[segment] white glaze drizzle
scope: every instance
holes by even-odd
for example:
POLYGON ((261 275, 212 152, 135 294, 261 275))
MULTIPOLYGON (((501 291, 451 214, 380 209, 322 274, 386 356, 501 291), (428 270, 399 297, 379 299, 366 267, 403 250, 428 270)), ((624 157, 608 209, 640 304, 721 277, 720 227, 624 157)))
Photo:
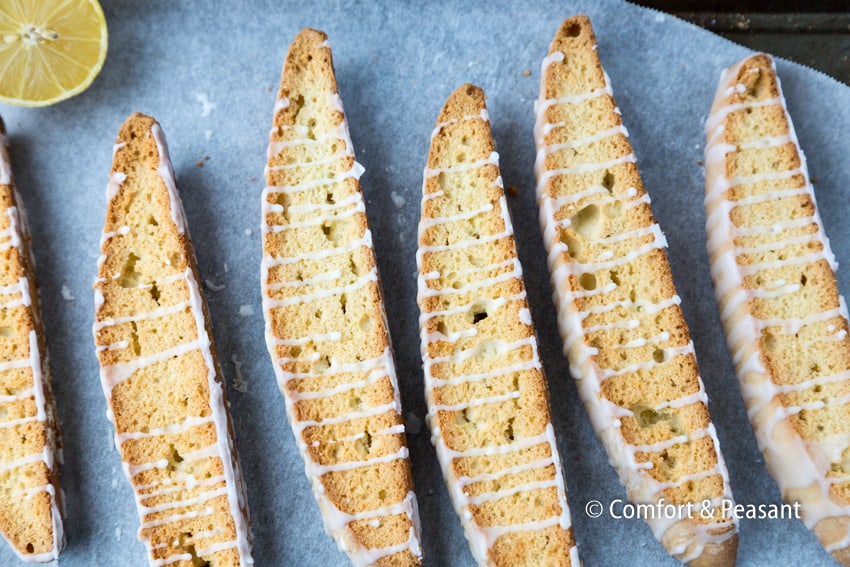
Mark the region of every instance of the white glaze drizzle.
MULTIPOLYGON (((270 271, 274 266, 289 265, 346 254, 362 247, 372 248, 371 233, 367 226, 361 238, 333 247, 286 256, 274 256, 265 245, 261 269, 266 344, 273 359, 276 377, 285 402, 288 418, 305 465, 305 470, 322 513, 325 529, 355 565, 370 565, 384 557, 407 551, 417 558, 421 557, 418 510, 414 493, 408 493, 402 501, 372 511, 349 514, 339 509, 326 494, 323 476, 329 473, 352 470, 408 458, 408 448, 404 446, 392 453, 379 455, 360 460, 329 464, 318 463, 304 439, 305 431, 309 428, 339 424, 378 416, 391 412, 401 416, 401 405, 392 352, 388 346, 378 358, 352 362, 329 358, 329 366, 322 370, 306 372, 296 370, 288 365, 320 360, 322 345, 350 339, 349 333, 342 331, 315 333, 305 336, 276 336, 271 326, 273 310, 352 292, 365 287, 378 285, 377 266, 346 284, 341 270, 332 270, 299 280, 270 281, 270 271), (393 402, 318 420, 296 419, 295 404, 303 400, 318 400, 360 388, 367 388, 383 380, 390 380, 394 393, 393 402), (383 518, 404 513, 411 523, 408 539, 401 544, 382 548, 367 548, 355 539, 347 524, 368 518, 379 525, 383 518), (342 373, 365 375, 362 379, 332 387, 299 391, 291 384, 293 380, 311 380, 325 378, 342 373), (305 357, 278 357, 277 347, 281 346, 314 345, 315 351, 305 357), (294 292, 280 299, 274 293, 285 289, 294 292)), ((342 121, 327 132, 308 138, 309 130, 299 132, 299 137, 275 141, 278 129, 273 129, 268 151, 270 159, 290 147, 324 144, 332 140, 342 140, 346 149, 318 162, 297 162, 283 166, 266 166, 267 180, 271 172, 303 167, 305 174, 299 183, 289 186, 266 186, 262 198, 262 229, 265 234, 288 234, 301 229, 309 229, 365 213, 365 203, 358 187, 352 194, 336 203, 301 203, 285 207, 269 202, 269 196, 278 193, 302 193, 319 187, 332 186, 350 179, 359 180, 365 168, 356 161, 345 171, 321 178, 310 170, 310 166, 344 160, 354 155, 341 98, 335 94, 328 95, 327 106, 342 112, 342 121), (269 224, 269 215, 284 213, 304 215, 297 220, 277 219, 278 224, 269 224)), ((400 425, 369 432, 372 437, 403 434, 404 426, 400 425)), ((365 437, 364 433, 330 441, 336 443, 355 441, 365 437)), ((382 305, 381 321, 386 326, 382 305)), ((300 238, 296 232, 291 238, 300 238)))
MULTIPOLYGON (((808 325, 840 318, 847 324, 847 307, 842 297, 838 297, 839 307, 797 318, 758 319, 751 310, 752 301, 800 292, 799 284, 777 280, 760 289, 744 289, 744 277, 766 270, 825 260, 835 272, 837 264, 823 229, 805 160, 783 97, 779 77, 775 78, 779 96, 759 101, 730 103, 726 99, 735 92, 746 92, 745 85, 731 84, 748 58, 722 72, 711 116, 706 122, 706 203, 708 243, 712 278, 733 359, 756 437, 772 475, 786 498, 800 502, 802 519, 810 530, 824 519, 850 517, 850 505, 832 499, 829 492, 832 484, 849 480, 827 477, 832 462, 842 462, 842 452, 850 446, 850 436, 844 435, 819 441, 805 440, 790 428, 785 419, 800 412, 850 402, 843 397, 797 406, 783 406, 781 394, 800 392, 822 385, 850 380, 850 371, 821 374, 798 384, 778 385, 760 359, 759 342, 766 328, 773 334, 795 334, 808 325), (743 149, 775 146, 792 143, 800 158, 800 167, 792 170, 727 179, 723 168, 728 154, 743 149), (788 135, 766 137, 743 144, 724 143, 725 121, 730 114, 741 110, 771 106, 780 107, 788 122, 788 135), (735 207, 801 195, 808 197, 815 206, 814 215, 769 225, 735 226, 729 214, 735 207), (728 191, 734 186, 755 181, 778 181, 802 175, 805 187, 770 190, 758 195, 730 201, 728 191), (741 255, 755 252, 781 250, 785 247, 818 243, 823 248, 818 252, 742 265, 737 261, 741 255), (766 234, 780 237, 766 245, 743 248, 734 243, 737 237, 766 234), (813 225, 816 229, 809 234, 800 235, 793 230, 813 225)), ((846 341, 846 331, 835 333, 836 325, 829 324, 826 334, 812 341, 846 341)), ((830 553, 850 546, 849 529, 845 536, 835 541, 821 541, 830 553)), ((771 61, 771 73, 775 76, 775 67, 771 61)))
MULTIPOLYGON (((568 247, 560 239, 560 232, 571 224, 570 219, 556 220, 560 210, 586 199, 603 205, 628 198, 625 208, 651 203, 648 193, 641 194, 633 187, 622 193, 612 194, 606 187, 590 186, 568 195, 551 196, 548 184, 555 177, 598 171, 637 161, 633 153, 598 163, 579 163, 566 168, 548 168, 545 157, 560 149, 578 147, 616 135, 629 136, 624 128, 607 128, 572 141, 560 136, 548 139, 564 123, 547 123, 547 111, 551 106, 580 104, 598 97, 614 96, 609 78, 604 74, 605 86, 583 93, 551 99, 544 98, 548 67, 564 60, 563 52, 555 51, 544 59, 541 70, 540 98, 535 104, 535 139, 538 158, 535 165, 537 180, 537 196, 554 297, 558 310, 558 325, 570 367, 595 429, 632 502, 656 502, 663 497, 663 490, 679 486, 690 480, 716 474, 723 478, 724 498, 731 498, 727 473, 713 426, 651 446, 628 445, 621 431, 622 417, 634 415, 630 410, 613 404, 602 394, 601 383, 608 378, 643 369, 650 370, 677 356, 694 354, 691 341, 681 346, 663 346, 672 338, 668 330, 649 338, 639 337, 616 348, 637 348, 652 344, 664 354, 660 362, 653 359, 616 370, 599 366, 593 357, 600 352, 586 343, 589 334, 610 329, 638 329, 641 321, 636 318, 596 324, 587 322, 590 316, 620 307, 627 309, 637 306, 629 301, 607 302, 595 308, 580 310, 576 302, 577 298, 609 294, 619 287, 614 283, 588 290, 572 291, 570 278, 627 264, 654 250, 667 248, 667 241, 657 224, 589 241, 593 247, 652 236, 652 241, 635 247, 617 259, 611 251, 599 252, 593 261, 578 262, 568 258, 568 247), (667 483, 658 483, 646 472, 652 462, 637 462, 635 452, 652 452, 705 437, 709 436, 718 459, 717 465, 709 470, 667 483)), ((667 549, 672 555, 681 555, 689 550, 689 560, 700 556, 707 545, 718 544, 735 535, 737 528, 717 536, 689 527, 693 535, 667 549)), ((657 405, 655 411, 708 401, 700 377, 698 392, 657 405)), ((671 521, 647 520, 659 542, 673 524, 688 519, 680 515, 671 521)), ((675 295, 656 304, 642 306, 654 312, 680 304, 679 296, 675 295)), ((711 524, 711 528, 719 528, 726 524, 711 524)))
MULTIPOLYGON (((101 286, 109 279, 102 274, 105 256, 102 252, 98 263, 101 274, 95 287, 97 316, 93 329, 98 354, 128 348, 127 340, 109 344, 98 344, 100 331, 106 327, 189 312, 192 316, 197 330, 197 339, 170 347, 160 352, 112 364, 101 363, 100 373, 103 390, 109 406, 108 417, 116 425, 112 407, 112 390, 136 372, 159 362, 193 352, 201 352, 207 373, 210 412, 208 417, 189 416, 180 422, 148 431, 116 431, 114 441, 119 450, 128 441, 160 436, 182 435, 195 427, 212 424, 216 437, 209 446, 181 455, 182 462, 191 462, 203 459, 220 459, 223 475, 209 479, 199 479, 188 473, 177 473, 148 485, 133 484, 140 521, 138 538, 147 546, 151 565, 164 565, 191 558, 186 554, 175 554, 166 558, 154 559, 154 552, 161 546, 153 546, 145 530, 201 516, 213 515, 214 510, 208 507, 155 518, 149 516, 173 509, 187 509, 213 498, 226 496, 236 535, 234 539, 217 543, 196 552, 197 557, 236 547, 241 567, 253 564, 247 520, 247 505, 241 473, 230 437, 222 385, 217 378, 218 372, 212 352, 213 347, 206 328, 202 297, 192 267, 156 283, 164 285, 180 282, 187 287, 188 298, 172 305, 163 306, 149 312, 119 317, 104 317, 99 314, 105 302, 101 286), (148 507, 144 502, 154 496, 193 490, 199 487, 214 486, 221 483, 225 486, 202 491, 194 496, 175 500, 148 507), (158 485, 168 485, 168 489, 142 492, 158 485)), ((177 190, 164 136, 158 125, 154 123, 150 131, 159 152, 158 172, 167 190, 172 221, 180 234, 186 234, 185 216, 177 190)), ((145 471, 169 466, 169 459, 160 459, 150 463, 122 463, 125 474, 132 483, 135 476, 145 471)), ((107 192, 108 206, 116 196, 127 176, 121 172, 112 172, 107 192)), ((122 227, 112 233, 106 232, 101 239, 102 246, 111 238, 130 233, 129 227, 122 227)), ((137 287, 148 288, 154 284, 144 284, 137 287)))
MULTIPOLYGON (((498 167, 498 154, 493 152, 489 157, 445 167, 426 167, 423 172, 422 215, 418 228, 419 244, 416 256, 419 271, 417 299, 420 307, 420 343, 428 408, 426 418, 453 504, 463 526, 474 558, 482 565, 489 564, 488 553, 501 535, 518 531, 544 529, 553 525, 569 531, 571 523, 560 459, 551 423, 537 436, 521 438, 503 445, 470 448, 458 451, 449 447, 436 421, 439 412, 454 412, 476 407, 482 407, 520 398, 520 391, 475 398, 452 404, 436 403, 435 396, 441 387, 486 380, 518 372, 541 369, 534 332, 525 338, 508 343, 497 338, 482 337, 472 347, 456 347, 451 355, 431 356, 429 346, 439 342, 457 344, 459 340, 479 336, 475 327, 442 333, 428 330, 429 320, 467 312, 476 307, 484 307, 489 315, 513 302, 520 302, 518 320, 522 325, 533 326, 524 288, 513 296, 493 298, 489 294, 498 293, 499 284, 522 279, 522 268, 517 257, 487 265, 450 270, 456 276, 485 275, 460 287, 449 286, 431 287, 429 283, 441 284, 441 271, 424 272, 425 255, 487 245, 514 236, 504 193, 498 198, 499 216, 505 227, 500 233, 436 245, 423 244, 426 232, 445 224, 468 220, 481 215, 494 214, 494 203, 488 203, 473 209, 444 216, 428 215, 425 204, 444 195, 443 191, 427 192, 428 179, 443 174, 452 174, 492 166, 498 167), (561 509, 559 514, 526 524, 493 527, 477 525, 472 508, 522 492, 555 488, 561 509), (455 476, 453 465, 455 459, 478 456, 502 455, 542 444, 548 445, 550 457, 530 464, 507 468, 493 474, 472 478, 455 476), (503 354, 526 349, 532 354, 523 360, 475 374, 458 375, 442 378, 434 375, 435 366, 444 364, 453 365, 477 356, 486 350, 503 354), (506 490, 492 491, 470 496, 465 488, 472 483, 551 466, 555 471, 552 479, 525 483, 506 490), (429 297, 448 298, 458 294, 470 294, 470 301, 458 306, 441 309, 426 302, 429 297)), ((432 135, 432 140, 449 124, 470 120, 490 120, 485 110, 480 113, 438 123, 432 135)), ((569 552, 573 565, 579 565, 575 546, 569 552)), ((495 184, 501 188, 500 177, 495 184)))
POLYGON ((4 132, 0 132, 0 185, 11 185, 13 178, 10 155, 9 157, 8 139, 4 132))
MULTIPOLYGON (((40 423, 45 433, 45 441, 42 450, 10 461, 0 462, 0 470, 7 471, 37 463, 43 463, 49 476, 55 476, 57 445, 55 424, 56 420, 55 409, 47 402, 46 392, 49 387, 48 361, 41 356, 37 331, 33 328, 27 335, 28 355, 24 358, 0 363, 0 372, 20 368, 30 368, 32 373, 32 386, 16 393, 0 397, 0 404, 32 400, 37 412, 33 416, 0 422, 0 430, 10 429, 18 425, 34 422, 40 423)), ((53 538, 51 550, 41 553, 22 553, 15 546, 11 546, 19 558, 26 562, 45 562, 57 559, 65 543, 62 515, 55 487, 49 480, 46 484, 30 488, 21 497, 27 501, 44 491, 48 494, 53 538)), ((29 276, 20 276, 18 282, 0 287, 0 295, 7 296, 0 307, 4 311, 23 307, 31 314, 36 328, 40 325, 31 294, 29 276)), ((0 246, 3 250, 14 247, 21 258, 28 254, 22 243, 28 238, 28 227, 22 210, 14 205, 7 208, 5 213, 8 217, 9 227, 1 233, 5 240, 0 246)), ((6 185, 12 194, 14 203, 21 203, 20 197, 14 185, 10 159, 5 135, 0 132, 0 185, 6 185)))

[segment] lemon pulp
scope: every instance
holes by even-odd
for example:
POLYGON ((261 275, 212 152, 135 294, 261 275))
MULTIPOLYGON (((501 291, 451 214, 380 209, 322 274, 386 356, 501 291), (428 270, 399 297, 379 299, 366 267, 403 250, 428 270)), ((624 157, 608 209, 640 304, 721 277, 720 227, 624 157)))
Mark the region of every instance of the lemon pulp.
POLYGON ((0 3, 0 102, 21 106, 46 106, 74 96, 87 88, 98 74, 105 59, 107 48, 107 28, 102 9, 97 0, 5 0, 0 3))

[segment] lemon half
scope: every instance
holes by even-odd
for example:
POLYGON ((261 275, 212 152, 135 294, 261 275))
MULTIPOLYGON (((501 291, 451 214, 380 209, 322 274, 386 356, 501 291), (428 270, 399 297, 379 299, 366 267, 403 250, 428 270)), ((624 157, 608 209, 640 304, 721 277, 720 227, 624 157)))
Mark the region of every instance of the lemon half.
POLYGON ((51 105, 80 93, 90 85, 101 69, 107 53, 107 27, 102 9, 97 0, 1 0, 0 5, 0 102, 30 107, 51 105))

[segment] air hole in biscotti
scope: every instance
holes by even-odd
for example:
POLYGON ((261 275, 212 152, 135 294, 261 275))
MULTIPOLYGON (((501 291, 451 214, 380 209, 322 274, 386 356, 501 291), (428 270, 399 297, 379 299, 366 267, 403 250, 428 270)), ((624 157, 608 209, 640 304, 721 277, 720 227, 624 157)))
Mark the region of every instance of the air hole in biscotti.
POLYGON ((575 232, 585 238, 598 238, 601 234, 604 223, 603 218, 599 206, 594 203, 583 208, 571 217, 571 226, 575 232))
POLYGON ((323 313, 321 309, 317 309, 314 313, 314 317, 317 319, 321 319, 323 313))
POLYGON ((171 470, 173 470, 173 467, 185 460, 183 458, 173 444, 169 444, 169 449, 170 453, 169 458, 169 462, 171 470))
POLYGON ((635 303, 637 299, 637 293, 635 289, 634 288, 630 290, 629 295, 629 300, 633 303, 635 303))
POLYGON ((34 547, 32 543, 28 543, 26 546, 26 551, 29 553, 33 553, 34 551, 34 547))
POLYGON ((364 431, 364 436, 357 440, 355 444, 355 448, 360 455, 364 457, 369 455, 372 443, 372 438, 368 431, 364 431))
POLYGON ((296 118, 300 111, 303 107, 305 102, 304 96, 299 94, 299 95, 290 100, 290 106, 295 112, 296 118))
POLYGON ((328 191, 326 197, 326 203, 331 204, 335 204, 335 199, 332 191, 328 191))
POLYGON ((444 321, 439 321, 436 326, 436 328, 437 332, 443 335, 447 335, 447 329, 446 325, 444 321))
POLYGON ((368 315, 364 315, 359 322, 359 327, 362 331, 366 332, 371 330, 372 326, 372 319, 368 315))
POLYGON ((349 403, 350 407, 354 410, 358 410, 362 407, 363 401, 359 396, 352 396, 354 397, 350 398, 349 403))
POLYGON ((455 159, 457 162, 461 163, 465 161, 466 161, 466 154, 463 152, 459 152, 461 153, 456 154, 455 159))
POLYGON ((482 321, 488 317, 488 314, 485 306, 481 305, 474 305, 471 310, 472 316, 472 320, 473 324, 477 324, 478 322, 482 321))
POLYGON ((0 326, 0 336, 5 337, 14 337, 15 335, 14 328, 13 328, 9 326, 0 326))
POLYGON ((577 37, 581 35, 581 25, 577 23, 571 23, 566 30, 566 37, 577 37))
POLYGON ((605 206, 605 215, 609 218, 615 218, 619 217, 622 213, 623 207, 622 201, 616 200, 605 206))
POLYGON ((174 266, 179 266, 182 258, 182 254, 180 253, 175 253, 169 256, 169 265, 174 266))
POLYGON ((562 232, 560 241, 567 246, 567 251, 572 258, 577 258, 580 253, 582 249, 581 242, 577 239, 571 233, 567 232, 562 232))
POLYGON ((658 412, 651 408, 643 407, 633 408, 633 412, 637 419, 638 425, 643 428, 651 427, 667 418, 664 414, 658 412))
POLYGON ((138 333, 137 325, 135 321, 131 321, 131 344, 135 355, 139 357, 141 350, 138 333))
POLYGON ((138 286, 140 282, 140 275, 136 272, 135 267, 136 264, 140 258, 131 252, 125 263, 121 273, 118 284, 123 288, 133 288, 138 286))
POLYGON ((768 351, 775 351, 777 347, 777 342, 776 338, 773 334, 769 333, 765 333, 763 337, 763 343, 765 347, 768 351))
POLYGON ((515 435, 513 426, 515 419, 513 417, 508 419, 507 425, 504 431, 505 438, 510 441, 514 441, 515 435))
POLYGON ((340 295, 340 299, 339 300, 343 315, 347 313, 347 298, 345 293, 344 293, 340 295))
POLYGON ((586 290, 595 290, 597 286, 596 276, 592 273, 585 273, 580 276, 579 281, 582 288, 586 290))
POLYGON ((314 362, 313 367, 313 372, 321 372, 328 369, 330 366, 330 360, 328 356, 326 356, 321 358, 314 362))
POLYGON ((806 285, 807 281, 807 276, 804 274, 802 274, 800 280, 801 285, 804 286, 806 285))
POLYGON ((153 300, 159 305, 159 300, 161 296, 161 293, 157 286, 155 282, 153 282, 150 289, 150 294, 153 300))
POLYGON ((291 353, 292 357, 296 357, 300 356, 302 352, 302 348, 299 346, 293 346, 291 350, 290 351, 290 355, 291 353))
POLYGON ((663 349, 657 348, 656 348, 653 353, 653 359, 655 362, 660 363, 664 362, 665 358, 665 353, 663 349))
POLYGON ((614 175, 608 170, 605 170, 602 180, 602 186, 610 192, 612 192, 615 181, 614 175))
POLYGON ((461 141, 462 145, 467 146, 469 145, 469 140, 467 136, 463 136, 461 139, 461 141))
POLYGON ((349 267, 351 271, 354 275, 360 275, 360 270, 358 265, 354 256, 353 256, 349 258, 349 267))
POLYGON ((609 273, 609 277, 612 283, 616 285, 620 285, 620 281, 619 279, 618 272, 616 271, 610 271, 609 273))
POLYGON ((326 223, 321 226, 321 229, 324 235, 329 239, 330 239, 331 227, 329 224, 326 223))

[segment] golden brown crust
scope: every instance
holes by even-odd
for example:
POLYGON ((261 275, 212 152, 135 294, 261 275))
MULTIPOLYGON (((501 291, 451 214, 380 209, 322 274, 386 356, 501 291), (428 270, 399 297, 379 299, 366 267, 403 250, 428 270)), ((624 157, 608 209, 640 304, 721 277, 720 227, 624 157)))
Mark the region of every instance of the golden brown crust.
POLYGON ((331 52, 325 33, 306 28, 295 37, 285 61, 270 140, 263 205, 263 261, 262 280, 267 341, 289 417, 329 533, 356 564, 417 565, 421 562, 415 497, 392 354, 383 307, 380 285, 359 182, 360 166, 356 163, 335 79, 331 52), (370 520, 356 519, 365 514, 370 520))
POLYGON ((246 565, 250 560, 250 538, 244 492, 233 441, 233 430, 226 407, 223 378, 213 344, 208 311, 198 280, 197 267, 161 131, 153 118, 136 113, 122 125, 116 143, 96 291, 96 320, 94 330, 104 389, 116 429, 116 443, 136 494, 141 524, 140 536, 147 545, 150 561, 175 560, 168 563, 188 567, 204 560, 217 565, 246 565))
POLYGON ((712 273, 724 323, 747 407, 767 464, 788 502, 800 502, 802 518, 839 562, 848 563, 850 483, 845 480, 850 468, 845 458, 850 427, 850 379, 850 343, 846 308, 840 298, 834 272, 834 259, 824 237, 804 159, 786 109, 771 57, 758 53, 738 63, 723 74, 706 128, 708 136, 706 152, 706 201, 712 273))
POLYGON ((454 91, 441 111, 432 140, 425 176, 422 216, 419 229, 419 304, 430 423, 448 487, 464 525, 474 555, 481 565, 568 565, 577 560, 557 450, 552 433, 546 381, 536 353, 536 342, 490 130, 483 90, 467 83, 454 91), (496 526, 513 526, 502 535, 496 526))
POLYGON ((0 531, 21 558, 27 561, 47 562, 56 558, 64 545, 61 512, 61 492, 59 488, 59 472, 55 462, 59 434, 38 299, 26 219, 11 174, 11 164, 5 139, 5 126, 0 118, 0 258, 0 386, 2 425, 0 433, 0 531), (20 353, 30 353, 22 358, 20 353))
MULTIPOLYGON (((572 371, 596 429, 620 475, 627 480, 630 500, 641 502, 664 501, 678 506, 730 497, 727 474, 710 418, 687 325, 683 318, 666 254, 666 241, 655 220, 637 168, 634 154, 596 49, 596 38, 587 16, 574 16, 564 21, 553 39, 542 73, 541 96, 537 104, 538 200, 559 312, 559 323, 572 371)), ((737 546, 736 525, 728 518, 719 517, 709 523, 685 518, 661 531, 660 542, 680 559, 691 564, 733 565, 737 546)))

